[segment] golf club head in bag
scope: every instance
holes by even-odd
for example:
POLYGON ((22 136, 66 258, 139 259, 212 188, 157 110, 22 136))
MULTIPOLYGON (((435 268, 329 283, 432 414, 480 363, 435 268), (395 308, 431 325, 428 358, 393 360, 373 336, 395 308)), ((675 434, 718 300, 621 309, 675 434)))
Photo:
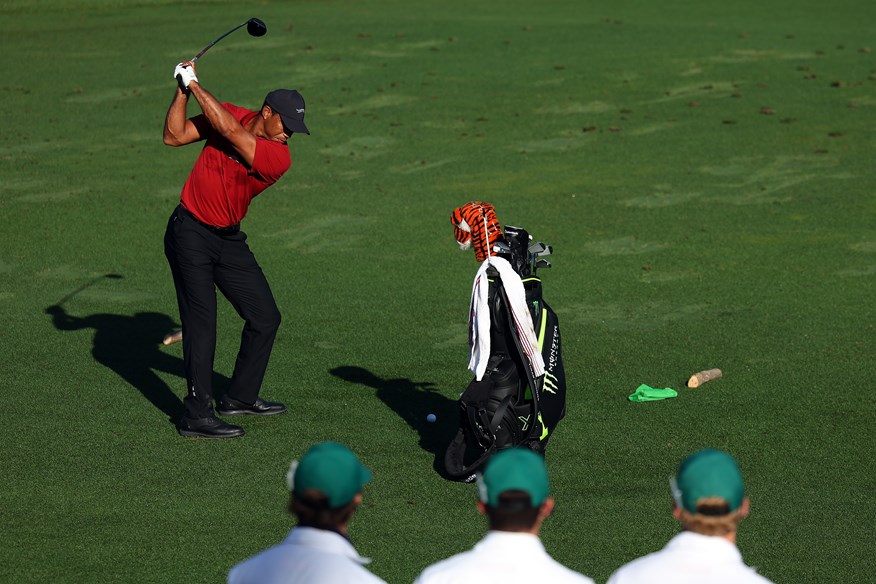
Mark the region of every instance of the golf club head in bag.
POLYGON ((503 243, 506 245, 500 250, 496 250, 499 256, 507 260, 518 275, 524 279, 531 274, 530 267, 528 249, 530 243, 531 237, 525 229, 508 225, 505 225, 503 229, 503 243))

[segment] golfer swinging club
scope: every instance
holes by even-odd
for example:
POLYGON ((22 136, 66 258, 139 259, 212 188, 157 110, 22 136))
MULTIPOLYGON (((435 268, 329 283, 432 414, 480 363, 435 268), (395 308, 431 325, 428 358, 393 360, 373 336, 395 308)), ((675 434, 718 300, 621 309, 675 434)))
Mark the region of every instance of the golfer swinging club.
POLYGON ((173 275, 182 326, 184 363, 187 382, 184 414, 178 425, 178 432, 185 437, 224 438, 244 435, 244 429, 218 419, 213 411, 211 382, 216 339, 216 287, 220 290, 246 322, 229 389, 216 406, 219 416, 283 414, 285 405, 260 399, 259 393, 281 317, 269 285, 239 226, 253 198, 277 181, 292 166, 287 141, 294 133, 310 133, 304 123, 305 102, 296 90, 279 89, 268 93, 259 112, 220 102, 199 84, 193 61, 183 61, 173 71, 178 86, 166 116, 163 140, 169 146, 182 146, 203 140, 207 141, 183 187, 180 202, 169 219, 164 240, 165 252, 173 275), (203 113, 187 119, 186 112, 191 95, 198 102, 203 113))

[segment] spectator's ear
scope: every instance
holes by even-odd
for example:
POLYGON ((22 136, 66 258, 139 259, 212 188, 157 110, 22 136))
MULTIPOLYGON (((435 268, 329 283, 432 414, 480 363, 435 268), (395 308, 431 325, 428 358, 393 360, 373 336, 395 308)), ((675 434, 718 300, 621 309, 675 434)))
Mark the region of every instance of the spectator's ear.
POLYGON ((738 510, 739 515, 744 518, 748 516, 750 512, 750 502, 748 497, 745 497, 742 502, 738 510))
POLYGON ((487 507, 486 506, 482 501, 478 501, 477 504, 477 508, 480 514, 485 515, 486 515, 487 511, 487 507))
POLYGON ((555 506, 555 501, 552 497, 548 497, 541 505, 539 511, 539 521, 542 521, 548 517, 553 513, 555 506))
POLYGON ((673 509, 672 512, 673 516, 676 520, 681 521, 682 513, 682 512, 681 508, 677 505, 673 505, 673 509))

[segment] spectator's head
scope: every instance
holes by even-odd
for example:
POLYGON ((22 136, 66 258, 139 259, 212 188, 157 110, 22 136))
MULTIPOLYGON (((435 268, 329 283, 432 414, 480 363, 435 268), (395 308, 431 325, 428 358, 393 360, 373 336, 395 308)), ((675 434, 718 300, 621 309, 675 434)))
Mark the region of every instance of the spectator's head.
POLYGON ((543 520, 550 515, 554 507, 554 500, 548 496, 549 481, 543 457, 530 450, 522 448, 511 448, 497 453, 490 458, 482 474, 478 474, 479 510, 488 517, 489 529, 497 531, 524 532, 538 534, 543 520))
POLYGON ((331 442, 324 442, 315 445, 309 449, 299 461, 293 459, 287 477, 287 484, 291 493, 289 509, 297 518, 300 526, 309 527, 346 533, 348 524, 356 508, 362 501, 361 489, 371 478, 371 472, 361 464, 355 454, 342 444, 331 442))
POLYGON ((742 475, 734 458, 725 452, 713 449, 705 449, 688 456, 680 465, 676 476, 670 480, 674 504, 674 515, 682 524, 685 530, 709 536, 721 536, 734 538, 740 522, 749 513, 749 502, 745 494, 742 475))

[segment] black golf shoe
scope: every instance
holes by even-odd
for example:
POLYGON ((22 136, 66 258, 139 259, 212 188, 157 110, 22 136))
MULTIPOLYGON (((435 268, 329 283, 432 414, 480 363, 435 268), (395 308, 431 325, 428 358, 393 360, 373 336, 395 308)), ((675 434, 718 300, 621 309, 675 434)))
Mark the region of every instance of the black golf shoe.
POLYGON ((216 439, 237 437, 245 434, 243 428, 229 424, 212 416, 204 418, 192 419, 184 416, 178 424, 178 430, 179 434, 185 437, 196 438, 205 438, 216 439))
POLYGON ((217 405, 217 413, 222 416, 247 415, 272 415, 284 413, 287 409, 284 404, 277 402, 270 402, 257 398, 253 404, 246 404, 228 397, 223 397, 217 405))

